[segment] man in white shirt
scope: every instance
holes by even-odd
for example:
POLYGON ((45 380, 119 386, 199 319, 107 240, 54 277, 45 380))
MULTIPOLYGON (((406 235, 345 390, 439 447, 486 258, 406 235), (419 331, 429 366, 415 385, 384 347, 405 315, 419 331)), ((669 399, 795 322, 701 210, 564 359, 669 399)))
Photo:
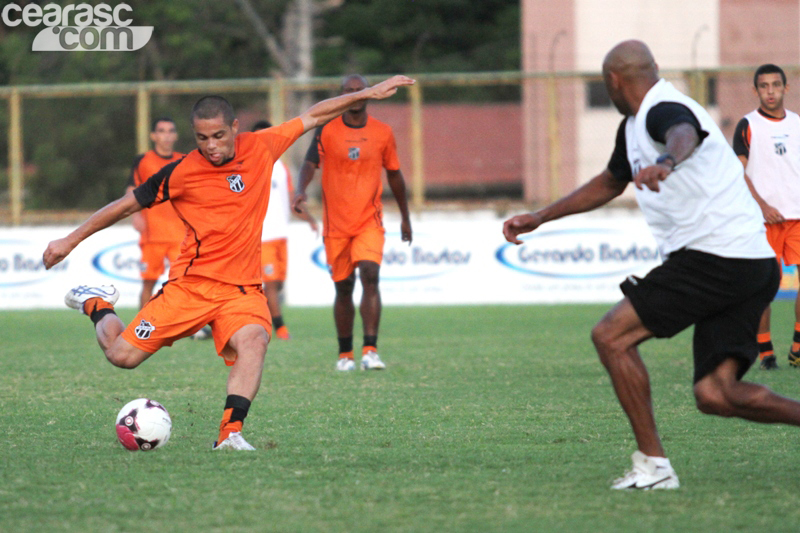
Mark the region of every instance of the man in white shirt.
MULTIPOLYGON (((742 118, 737 126, 733 141, 733 149, 745 168, 745 180, 763 215, 768 240, 778 259, 787 265, 800 265, 800 116, 784 108, 784 96, 788 88, 784 71, 775 64, 764 64, 757 69, 754 76, 754 91, 759 99, 759 107, 742 118)), ((766 370, 778 368, 770 333, 770 307, 762 315, 758 334, 760 367, 766 370)), ((800 294, 795 301, 795 321, 793 342, 788 357, 790 366, 800 367, 800 294)))
POLYGON ((639 449, 633 455, 633 469, 611 485, 615 489, 678 489, 679 480, 665 454, 655 423, 648 373, 638 352, 638 345, 652 337, 670 337, 694 324, 694 393, 699 410, 705 413, 743 418, 760 422, 800 425, 800 403, 774 394, 768 388, 740 380, 757 357, 756 335, 760 316, 778 291, 779 269, 767 242, 759 208, 742 180, 742 167, 718 127, 704 109, 660 77, 650 49, 640 41, 624 41, 608 52, 603 65, 604 82, 614 105, 625 116, 616 136, 616 147, 607 168, 573 193, 538 211, 506 220, 503 232, 508 241, 520 244, 519 235, 536 229, 545 222, 600 207, 622 193, 630 180, 635 183, 637 200, 666 261, 643 278, 631 276, 620 285, 625 297, 593 328, 592 339, 622 407, 628 417, 639 449))

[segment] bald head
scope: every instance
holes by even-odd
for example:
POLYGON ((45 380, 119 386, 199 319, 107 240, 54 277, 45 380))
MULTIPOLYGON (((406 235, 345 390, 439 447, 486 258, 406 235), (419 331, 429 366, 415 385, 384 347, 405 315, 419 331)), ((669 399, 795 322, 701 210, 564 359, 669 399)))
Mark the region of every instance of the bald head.
POLYGON ((603 61, 603 72, 613 72, 619 75, 624 79, 630 81, 637 79, 642 79, 654 82, 658 80, 658 68, 651 52, 645 43, 635 40, 628 40, 620 43, 610 50, 603 61))
POLYGON ((659 81, 658 68, 652 55, 647 45, 640 41, 630 40, 617 44, 606 56, 603 63, 603 76, 608 94, 615 106, 622 114, 627 116, 635 114, 646 93, 659 81))

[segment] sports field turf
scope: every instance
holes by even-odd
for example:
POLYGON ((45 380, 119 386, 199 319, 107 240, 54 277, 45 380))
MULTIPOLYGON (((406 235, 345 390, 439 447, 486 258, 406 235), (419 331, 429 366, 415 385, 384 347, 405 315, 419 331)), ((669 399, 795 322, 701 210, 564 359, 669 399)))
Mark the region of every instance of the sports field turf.
MULTIPOLYGON (((687 332, 670 341, 650 341, 643 350, 653 383, 654 402, 664 444, 683 484, 679 490, 638 493, 611 491, 608 483, 628 469, 635 446, 627 423, 589 341, 589 330, 609 306, 422 307, 385 309, 379 348, 389 368, 382 372, 335 373, 335 340, 330 309, 290 309, 285 313, 295 339, 272 342, 260 394, 245 425, 245 436, 259 450, 253 453, 211 452, 224 400, 226 369, 208 341, 183 340, 131 371, 111 367, 97 348, 88 318, 72 311, 0 312, 0 531, 368 531, 565 531, 569 532, 654 531, 797 531, 800 527, 800 429, 703 416, 695 409, 691 393, 691 336, 687 332), (113 419, 124 402, 146 395, 166 405, 175 424, 169 445, 153 452, 127 452, 116 442, 113 419)), ((780 370, 768 373, 754 369, 746 376, 789 396, 800 397, 800 369, 790 369, 785 361, 793 320, 791 302, 778 302, 772 311, 780 370)), ((129 321, 133 311, 121 310, 122 318, 129 321)))

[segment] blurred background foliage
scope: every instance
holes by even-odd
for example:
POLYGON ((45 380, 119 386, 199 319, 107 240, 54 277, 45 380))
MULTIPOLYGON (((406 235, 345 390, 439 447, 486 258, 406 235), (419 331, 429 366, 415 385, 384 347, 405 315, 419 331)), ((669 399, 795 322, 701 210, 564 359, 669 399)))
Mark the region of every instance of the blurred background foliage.
MULTIPOLYGON (((518 70, 520 62, 519 38, 520 8, 517 0, 242 0, 220 2, 216 0, 162 1, 127 0, 134 26, 154 26, 153 37, 143 49, 133 52, 31 52, 32 39, 44 26, 30 28, 22 24, 11 29, 0 23, 0 85, 130 81, 248 78, 292 75, 293 66, 275 60, 296 51, 297 10, 301 2, 310 2, 313 39, 312 76, 338 76, 353 72, 368 74, 518 70), (266 32, 276 40, 278 55, 264 44, 266 32)), ((25 206, 33 209, 95 208, 113 200, 124 190, 135 153, 135 102, 133 96, 59 99, 25 99, 23 105, 24 150, 26 167, 25 206)), ((187 115, 194 98, 153 96, 152 116, 174 116, 181 136, 178 149, 186 152, 193 147, 187 115)), ((497 100, 518 98, 517 88, 480 88, 455 95, 432 88, 425 99, 497 100)), ((264 95, 234 95, 232 100, 237 110, 265 110, 264 95)), ((8 112, 4 105, 0 111, 0 141, 6 147, 8 112)), ((5 194, 7 155, 0 150, 0 194, 5 194)), ((20 7, 31 2, 15 1, 20 7)), ((60 5, 77 3, 61 0, 60 5)))

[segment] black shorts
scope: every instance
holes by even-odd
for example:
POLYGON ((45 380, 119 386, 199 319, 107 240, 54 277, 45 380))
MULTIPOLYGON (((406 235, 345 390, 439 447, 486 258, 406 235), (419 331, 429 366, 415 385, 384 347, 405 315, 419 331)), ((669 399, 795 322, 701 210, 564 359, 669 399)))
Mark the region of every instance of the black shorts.
POLYGON ((693 344, 695 373, 693 378, 695 383, 713 371, 725 360, 732 357, 740 361, 738 379, 744 375, 758 356, 757 333, 761 316, 776 294, 780 281, 780 270, 776 259, 730 259, 698 251, 684 249, 672 253, 666 261, 642 278, 630 276, 620 285, 622 291, 631 302, 644 326, 659 338, 671 337, 693 324, 695 325, 693 344))

